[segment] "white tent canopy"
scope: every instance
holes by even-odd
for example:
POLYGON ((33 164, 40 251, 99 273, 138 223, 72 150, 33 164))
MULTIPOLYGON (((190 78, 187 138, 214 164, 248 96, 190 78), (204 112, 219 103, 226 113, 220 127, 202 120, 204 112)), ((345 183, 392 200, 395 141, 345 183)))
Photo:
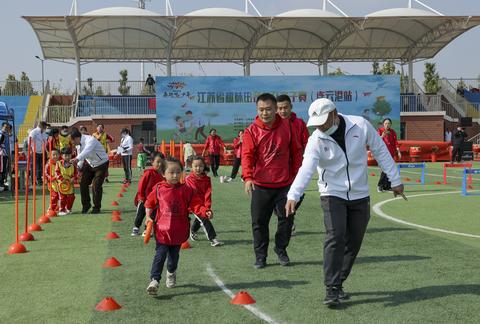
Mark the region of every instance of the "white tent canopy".
POLYGON ((271 17, 255 17, 234 9, 216 8, 198 10, 183 16, 163 16, 147 10, 120 7, 102 9, 89 12, 81 16, 32 16, 24 17, 31 25, 37 35, 45 59, 66 60, 76 60, 79 69, 80 62, 101 61, 152 61, 166 64, 169 72, 171 64, 181 62, 236 62, 244 65, 249 72, 250 64, 258 62, 311 62, 320 65, 330 61, 355 61, 394 60, 402 63, 431 58, 457 37, 480 24, 480 16, 440 16, 427 11, 410 8, 403 8, 384 10, 362 17, 342 17, 330 12, 316 9, 295 10, 271 17))

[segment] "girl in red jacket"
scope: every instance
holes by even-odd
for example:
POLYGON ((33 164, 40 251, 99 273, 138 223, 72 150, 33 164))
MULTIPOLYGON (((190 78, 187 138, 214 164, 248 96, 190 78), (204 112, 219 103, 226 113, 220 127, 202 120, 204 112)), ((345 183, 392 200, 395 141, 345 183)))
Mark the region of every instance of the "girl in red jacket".
MULTIPOLYGON (((206 173, 210 170, 206 165, 204 158, 200 156, 195 156, 192 160, 192 172, 186 177, 185 181, 188 186, 195 190, 196 195, 198 195, 206 208, 211 209, 211 194, 212 190, 210 177, 206 173)), ((195 242, 197 238, 197 232, 202 226, 208 239, 213 247, 221 246, 223 244, 216 239, 216 233, 212 223, 211 223, 210 219, 201 218, 193 212, 194 218, 190 233, 190 238, 195 242)))
POLYGON ((157 210, 155 218, 155 222, 154 229, 156 241, 156 251, 151 270, 151 281, 147 288, 148 293, 154 295, 157 293, 163 267, 166 259, 168 258, 167 264, 166 287, 171 288, 175 287, 176 283, 176 271, 179 259, 179 252, 182 243, 188 240, 190 224, 189 215, 189 210, 202 217, 207 218, 211 218, 213 214, 207 207, 203 205, 199 196, 194 194, 194 190, 185 184, 180 183, 180 180, 183 168, 179 160, 174 158, 167 157, 161 167, 165 180, 155 185, 151 193, 149 194, 145 203, 147 221, 152 221, 151 215, 155 209, 157 210))
MULTIPOLYGON (((153 158, 152 165, 150 169, 146 170, 139 181, 137 193, 134 199, 134 204, 137 208, 136 217, 134 222, 134 226, 132 230, 131 236, 139 236, 139 230, 145 217, 145 208, 144 204, 148 195, 152 190, 155 185, 160 182, 165 180, 161 172, 161 167, 163 162, 164 156, 162 152, 156 152, 153 158)), ((144 230, 144 232, 142 236, 146 235, 144 230)))

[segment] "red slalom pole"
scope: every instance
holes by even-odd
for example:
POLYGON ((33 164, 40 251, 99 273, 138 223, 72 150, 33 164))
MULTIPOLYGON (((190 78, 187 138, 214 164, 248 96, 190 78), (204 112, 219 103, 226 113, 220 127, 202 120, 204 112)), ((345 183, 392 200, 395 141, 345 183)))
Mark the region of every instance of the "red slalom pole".
MULTIPOLYGON (((28 231, 31 232, 38 231, 42 231, 42 230, 41 226, 37 224, 36 213, 37 213, 36 202, 36 185, 34 181, 33 186, 33 221, 29 227, 28 226, 28 231)), ((37 168, 36 163, 36 148, 37 147, 33 146, 33 154, 35 158, 34 157, 33 164, 33 175, 36 176, 36 172, 37 168)), ((42 156, 44 159, 45 153, 44 148, 45 150, 44 144, 42 144, 42 156)), ((43 208, 45 208, 45 197, 43 197, 43 208)), ((44 161, 42 163, 44 166, 44 161)), ((43 194, 45 193, 43 189, 43 194)))
MULTIPOLYGON (((41 218, 40 216, 39 223, 41 224, 50 223, 50 217, 54 217, 56 216, 56 212, 51 210, 49 210, 47 214, 45 210, 46 203, 45 202, 46 197, 45 186, 45 182, 44 180, 42 189, 43 193, 43 213, 41 218)), ((49 159, 52 151, 52 141, 50 141, 49 144, 49 159)), ((46 163, 45 161, 45 157, 43 154, 43 168, 42 172, 45 172, 46 168, 45 167, 46 163)), ((49 178, 49 187, 51 190, 52 186, 51 174, 50 173, 49 178)), ((43 144, 43 150, 45 153, 45 144, 43 144)), ((43 173, 43 177, 45 181, 45 177, 45 176, 43 173)), ((50 193, 50 199, 51 197, 51 191, 50 193)))
MULTIPOLYGON (((28 212, 29 206, 28 201, 29 181, 29 177, 30 167, 29 169, 31 154, 31 138, 28 139, 27 161, 26 169, 25 192, 25 220, 24 224, 25 232, 20 235, 20 240, 23 241, 33 241, 34 239, 33 235, 28 232, 28 212)), ((32 182, 34 183, 34 191, 35 189, 35 178, 32 182)), ((35 175, 32 176, 35 177, 35 175)))
POLYGON ((42 215, 45 215, 46 211, 46 198, 45 177, 44 175, 46 163, 45 155, 45 151, 46 147, 44 143, 43 145, 42 156, 42 177, 44 180, 42 183, 42 215))
POLYGON ((19 183, 18 178, 19 180, 18 159, 18 144, 14 143, 15 147, 14 148, 15 170, 15 243, 11 244, 8 251, 8 254, 14 254, 23 253, 27 252, 25 246, 19 242, 19 188, 18 190, 19 183))

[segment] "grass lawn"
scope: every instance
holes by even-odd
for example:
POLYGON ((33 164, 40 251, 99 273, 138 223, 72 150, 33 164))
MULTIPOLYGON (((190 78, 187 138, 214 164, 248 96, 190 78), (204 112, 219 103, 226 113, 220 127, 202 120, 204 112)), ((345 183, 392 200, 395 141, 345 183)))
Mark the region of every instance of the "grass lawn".
MULTIPOLYGON (((246 289, 256 300, 256 308, 280 323, 479 323, 480 315, 476 307, 480 302, 480 276, 478 270, 480 255, 480 239, 463 237, 413 228, 388 221, 373 213, 361 252, 345 287, 353 298, 335 311, 322 306, 324 294, 322 264, 322 249, 324 234, 323 221, 316 184, 312 182, 296 221, 298 235, 292 238, 289 249, 292 266, 279 267, 271 245, 268 267, 262 270, 252 269, 254 260, 248 198, 243 194, 241 181, 221 185, 215 178, 213 187, 214 225, 224 246, 213 248, 203 236, 187 250, 181 250, 176 289, 165 289, 163 278, 158 297, 147 296, 145 289, 149 281, 149 272, 154 252, 154 241, 145 247, 141 238, 129 236, 135 213, 133 203, 136 183, 119 200, 123 221, 118 223, 111 222, 112 202, 120 189, 121 169, 111 170, 111 183, 105 185, 103 215, 80 215, 80 194, 78 192, 73 215, 54 218, 52 223, 43 225, 45 231, 34 233, 37 241, 26 243, 29 253, 21 255, 6 255, 7 247, 13 242, 14 206, 9 194, 0 195, 0 276, 2 280, 0 292, 0 323, 87 323, 258 323, 262 321, 243 307, 229 304, 229 298, 217 285, 206 270, 209 265, 233 293, 246 289), (119 311, 104 313, 95 311, 95 305, 105 296, 113 296, 122 307, 119 311), (123 266, 113 269, 102 269, 103 262, 113 255, 121 262, 123 266), (116 231, 122 238, 109 241, 102 239, 110 231, 116 231)), ((464 197, 457 193, 436 196, 410 197, 408 202, 397 200, 382 205, 382 211, 396 218, 419 224, 472 234, 480 235, 480 222, 478 216, 479 197, 464 197)), ((423 186, 407 186, 407 196, 460 190, 458 185, 435 185, 442 172, 441 163, 427 165, 427 184, 423 186)), ((370 176, 372 205, 393 197, 388 193, 377 194, 375 188, 379 173, 377 168, 370 168, 377 176, 370 176)), ((272 217, 271 236, 277 223, 272 217)), ((227 174, 229 167, 219 173, 227 174)))

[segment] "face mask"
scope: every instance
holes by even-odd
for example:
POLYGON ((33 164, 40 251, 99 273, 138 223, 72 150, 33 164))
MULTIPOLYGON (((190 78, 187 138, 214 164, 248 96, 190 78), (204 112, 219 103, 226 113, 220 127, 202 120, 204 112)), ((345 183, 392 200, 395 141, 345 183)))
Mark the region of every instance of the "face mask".
POLYGON ((323 132, 326 135, 331 136, 338 128, 338 124, 334 123, 329 129, 323 132))

